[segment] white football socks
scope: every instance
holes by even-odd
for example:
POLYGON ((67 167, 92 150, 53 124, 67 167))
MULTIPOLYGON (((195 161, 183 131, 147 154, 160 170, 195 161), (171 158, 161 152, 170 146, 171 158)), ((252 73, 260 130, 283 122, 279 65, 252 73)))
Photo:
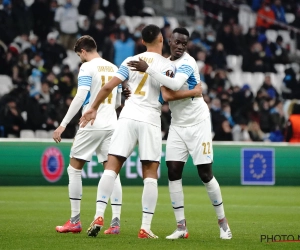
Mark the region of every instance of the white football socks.
POLYGON ((69 183, 68 188, 69 192, 69 196, 71 207, 71 218, 73 218, 78 215, 80 214, 80 209, 82 194, 82 178, 81 176, 82 170, 78 170, 69 165, 67 169, 68 174, 69 178, 69 183))
POLYGON ((113 191, 110 197, 111 204, 112 208, 112 221, 114 218, 118 218, 120 220, 121 209, 122 201, 122 188, 120 180, 120 176, 118 174, 115 180, 113 191))
POLYGON ((185 220, 184 209, 184 196, 182 184, 182 179, 174 181, 170 181, 169 179, 169 191, 172 205, 174 213, 176 220, 177 223, 183 220, 185 220))
POLYGON ((154 214, 157 202, 158 194, 157 179, 151 178, 145 178, 144 181, 144 187, 142 197, 142 208, 143 212, 142 223, 141 228, 147 231, 148 232, 150 231, 152 219, 154 214))
POLYGON ((209 197, 211 201, 217 215, 218 219, 223 219, 225 216, 221 192, 219 184, 215 178, 214 176, 208 183, 204 183, 205 186, 209 197))
POLYGON ((104 213, 109 199, 113 191, 114 187, 115 180, 117 176, 117 175, 114 171, 110 170, 104 170, 102 177, 100 179, 98 184, 97 195, 96 210, 95 219, 100 216, 104 217, 104 213))

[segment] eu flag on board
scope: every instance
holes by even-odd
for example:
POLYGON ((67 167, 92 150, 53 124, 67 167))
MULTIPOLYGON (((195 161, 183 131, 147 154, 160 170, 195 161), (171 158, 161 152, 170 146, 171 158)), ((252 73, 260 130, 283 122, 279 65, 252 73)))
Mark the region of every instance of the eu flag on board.
POLYGON ((244 185, 275 185, 275 154, 274 149, 264 148, 244 148, 242 149, 241 179, 241 183, 244 185))

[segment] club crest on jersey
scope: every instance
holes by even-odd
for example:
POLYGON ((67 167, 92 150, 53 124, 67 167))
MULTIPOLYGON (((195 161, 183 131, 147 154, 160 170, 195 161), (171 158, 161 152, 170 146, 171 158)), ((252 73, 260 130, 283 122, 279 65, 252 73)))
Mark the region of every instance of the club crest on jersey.
POLYGON ((168 70, 167 72, 166 70, 166 76, 173 78, 174 76, 174 74, 172 70, 168 70))
POLYGON ((61 177, 64 171, 64 161, 63 156, 61 152, 58 148, 54 147, 48 147, 44 152, 42 156, 41 163, 41 170, 44 177, 48 182, 57 182, 61 177))

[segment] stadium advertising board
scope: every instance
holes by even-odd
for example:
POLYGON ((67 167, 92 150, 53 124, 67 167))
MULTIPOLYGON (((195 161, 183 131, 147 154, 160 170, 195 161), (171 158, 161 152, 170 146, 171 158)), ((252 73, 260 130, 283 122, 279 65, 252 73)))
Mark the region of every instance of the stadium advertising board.
MULTIPOLYGON (((221 185, 300 185, 300 145, 274 144, 243 144, 221 143, 214 143, 214 162, 213 166, 214 174, 221 185)), ((69 154, 72 141, 55 144, 51 140, 37 141, 5 140, 0 140, 0 185, 68 185, 67 167, 69 162, 69 154)), ((123 185, 143 185, 141 164, 138 157, 138 151, 136 147, 134 151, 124 164, 120 174, 123 185)), ((85 164, 82 174, 84 185, 97 185, 103 171, 102 165, 97 163, 97 157, 94 155, 91 161, 85 164)), ((202 185, 195 167, 190 157, 184 169, 183 180, 184 185, 202 185)), ((165 143, 162 147, 162 157, 161 164, 158 171, 159 181, 159 185, 168 185, 167 170, 165 162, 165 143)))

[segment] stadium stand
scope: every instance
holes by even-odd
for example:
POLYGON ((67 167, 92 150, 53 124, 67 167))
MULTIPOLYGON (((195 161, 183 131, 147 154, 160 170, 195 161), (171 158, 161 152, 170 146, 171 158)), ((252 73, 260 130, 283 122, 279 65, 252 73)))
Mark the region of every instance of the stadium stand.
MULTIPOLYGON (((165 40, 163 55, 169 56, 168 40, 171 30, 179 26, 184 26, 189 30, 191 37, 187 50, 197 61, 201 77, 204 82, 204 97, 209 107, 213 109, 212 99, 219 99, 221 106, 217 113, 220 119, 227 119, 222 107, 229 103, 231 107, 231 116, 234 122, 244 118, 250 122, 253 118, 262 126, 263 109, 268 106, 267 112, 283 117, 283 123, 287 122, 289 116, 287 107, 292 99, 300 99, 299 63, 300 47, 300 5, 282 2, 280 7, 283 11, 286 22, 275 19, 269 29, 263 29, 255 26, 258 17, 268 21, 267 17, 256 14, 260 6, 254 7, 251 1, 230 1, 203 0, 201 5, 188 6, 185 11, 185 0, 171 1, 141 1, 140 9, 125 9, 126 0, 119 0, 117 6, 95 6, 91 5, 82 7, 80 0, 72 1, 79 13, 78 23, 79 29, 75 36, 90 35, 94 37, 100 54, 103 58, 115 63, 115 55, 120 52, 115 49, 115 42, 131 44, 132 55, 143 52, 145 48, 141 44, 141 31, 144 25, 153 23, 160 27, 165 40), (282 113, 278 103, 282 103, 285 108, 282 113), (125 14, 130 11, 134 11, 130 17, 125 14), (270 76, 270 83, 266 82, 266 76, 270 76), (125 34, 125 40, 121 38, 120 33, 125 34), (256 106, 259 110, 252 110, 256 106)), ((80 60, 76 53, 60 44, 61 35, 59 26, 54 20, 56 8, 65 4, 64 0, 52 1, 51 6, 32 0, 25 0, 26 7, 17 9, 27 13, 20 22, 9 30, 12 32, 3 32, 10 23, 9 11, 15 12, 18 7, 10 0, 6 0, 0 7, 0 17, 6 17, 7 23, 0 24, 0 118, 1 136, 18 136, 18 133, 8 134, 9 126, 14 126, 12 116, 23 120, 20 137, 52 138, 52 132, 59 124, 76 92, 78 71, 80 60), (10 111, 10 101, 17 103, 18 112, 10 111), (40 23, 39 27, 34 27, 34 23, 40 23), (8 118, 10 123, 4 122, 8 118), (47 89, 42 91, 42 86, 47 89)), ((69 131, 65 130, 64 137, 72 138, 77 127, 77 116, 71 123, 69 131)), ((169 120, 170 113, 162 112, 163 120, 169 120)), ((165 140, 168 131, 162 131, 165 140)), ((123 56, 122 50, 118 56, 123 56)), ((166 103, 163 109, 167 110, 166 103)), ((284 128, 280 133, 284 134, 284 128)))
POLYGON ((49 138, 49 134, 48 131, 42 130, 36 130, 35 133, 35 138, 42 138, 46 139, 49 138))
POLYGON ((20 133, 20 138, 35 138, 35 132, 32 130, 21 130, 20 133))
POLYGON ((0 97, 10 92, 13 88, 13 86, 11 77, 10 77, 6 75, 0 75, 0 97))

